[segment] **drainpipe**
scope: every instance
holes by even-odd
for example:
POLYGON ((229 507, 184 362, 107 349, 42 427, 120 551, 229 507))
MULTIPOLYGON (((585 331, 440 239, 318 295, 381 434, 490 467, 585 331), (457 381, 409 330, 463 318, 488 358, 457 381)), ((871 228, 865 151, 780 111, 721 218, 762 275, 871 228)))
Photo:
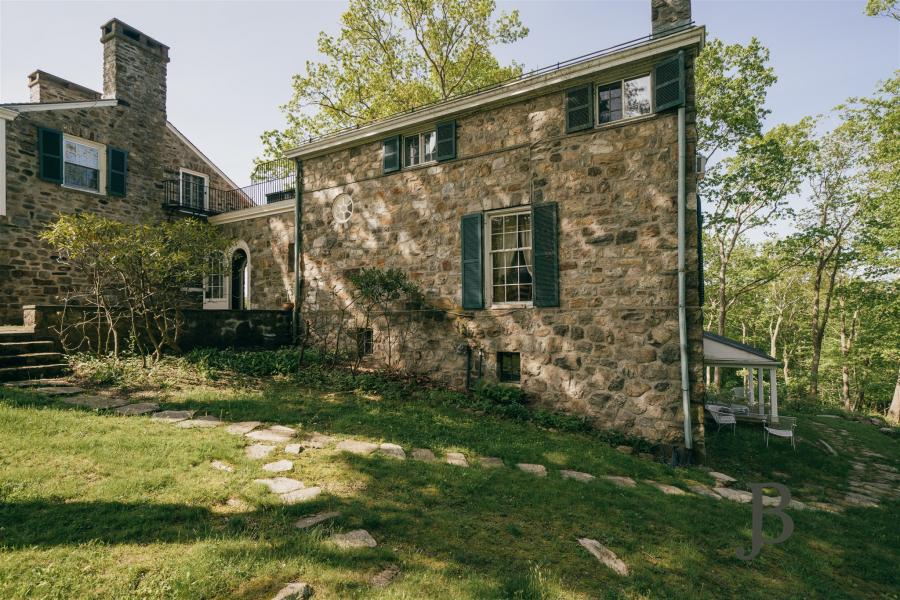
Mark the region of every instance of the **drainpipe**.
POLYGON ((678 163, 677 220, 678 276, 678 304, 681 381, 682 400, 684 416, 684 431, 685 447, 691 451, 693 444, 690 405, 690 387, 688 361, 688 349, 686 307, 685 262, 686 244, 686 150, 685 127, 685 107, 681 106, 678 110, 677 116, 678 122, 678 163))
POLYGON ((292 340, 294 344, 298 343, 301 312, 300 307, 303 292, 302 287, 303 266, 301 262, 302 230, 302 200, 303 178, 303 167, 301 159, 295 159, 295 165, 296 171, 295 178, 294 239, 293 259, 294 269, 294 299, 291 324, 292 330, 292 340))

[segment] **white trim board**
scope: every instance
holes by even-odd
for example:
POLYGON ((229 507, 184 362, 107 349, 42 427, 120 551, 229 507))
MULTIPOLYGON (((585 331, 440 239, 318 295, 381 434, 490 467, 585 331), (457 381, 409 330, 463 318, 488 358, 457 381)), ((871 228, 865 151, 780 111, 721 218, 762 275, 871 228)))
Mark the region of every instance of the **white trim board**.
POLYGON ((218 225, 268 216, 293 211, 295 204, 294 198, 273 203, 225 213, 211 216, 207 219, 210 224, 218 225))
POLYGON ((169 130, 183 143, 198 156, 220 177, 226 181, 234 189, 239 189, 239 186, 234 182, 217 166, 169 121, 167 120, 166 125, 169 130))
POLYGON ((36 112, 60 110, 90 108, 109 107, 118 106, 120 102, 116 99, 103 99, 99 100, 52 103, 33 103, 5 104, 0 107, 12 110, 18 113, 36 112))

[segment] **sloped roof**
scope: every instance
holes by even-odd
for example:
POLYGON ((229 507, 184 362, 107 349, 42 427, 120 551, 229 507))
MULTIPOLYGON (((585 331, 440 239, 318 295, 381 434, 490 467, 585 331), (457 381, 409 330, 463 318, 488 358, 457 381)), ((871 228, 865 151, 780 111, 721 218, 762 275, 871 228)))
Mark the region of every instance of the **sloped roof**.
POLYGON ((778 367, 782 364, 775 358, 753 347, 729 338, 708 332, 703 332, 704 363, 711 366, 756 367, 778 367))

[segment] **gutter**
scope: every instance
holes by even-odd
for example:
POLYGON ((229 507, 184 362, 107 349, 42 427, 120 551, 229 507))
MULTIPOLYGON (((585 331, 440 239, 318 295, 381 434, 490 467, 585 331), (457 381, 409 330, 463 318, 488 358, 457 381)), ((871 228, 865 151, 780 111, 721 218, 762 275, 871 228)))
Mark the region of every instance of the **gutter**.
POLYGON ((685 108, 682 104, 678 109, 677 119, 678 137, 678 169, 677 214, 678 284, 678 301, 679 337, 682 404, 684 415, 684 437, 686 450, 690 451, 693 447, 691 414, 690 409, 690 386, 688 362, 688 349, 686 307, 685 261, 686 247, 686 144, 685 121, 685 108))
POLYGON ((303 266, 301 262, 302 228, 302 194, 304 182, 303 164, 301 160, 296 159, 295 197, 294 208, 294 244, 293 257, 294 271, 294 299, 291 324, 292 328, 292 339, 295 345, 299 339, 301 313, 300 308, 303 290, 303 266))

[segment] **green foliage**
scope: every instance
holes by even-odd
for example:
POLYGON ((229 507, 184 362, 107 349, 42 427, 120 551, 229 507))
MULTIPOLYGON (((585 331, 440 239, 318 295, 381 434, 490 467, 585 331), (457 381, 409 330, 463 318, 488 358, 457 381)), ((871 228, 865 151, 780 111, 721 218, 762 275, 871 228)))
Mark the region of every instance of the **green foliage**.
POLYGON ((527 397, 524 391, 518 386, 493 383, 482 381, 476 387, 474 391, 474 398, 479 402, 483 402, 492 405, 508 406, 513 405, 525 405, 527 402, 527 397))
POLYGON ((501 65, 492 52, 493 46, 509 44, 525 37, 529 30, 521 24, 517 10, 497 14, 494 0, 352 0, 341 18, 341 29, 337 37, 321 32, 318 39, 318 51, 325 59, 320 62, 306 61, 305 73, 293 75, 293 97, 281 107, 287 118, 287 127, 283 130, 266 131, 262 137, 266 157, 275 157, 309 137, 352 126, 356 126, 428 103, 449 98, 517 76, 523 71, 519 64, 501 65))
MULTIPOLYGON (((296 373, 299 360, 299 350, 291 347, 274 350, 255 350, 251 351, 223 350, 207 348, 191 350, 184 355, 184 360, 209 376, 215 376, 216 371, 230 371, 237 374, 256 377, 276 375, 286 376, 296 373)), ((314 350, 307 349, 304 355, 304 363, 314 365, 324 362, 324 357, 314 350)))
POLYGON ((867 2, 865 11, 867 16, 885 16, 890 17, 896 20, 900 20, 900 10, 897 5, 897 0, 868 0, 867 2))

